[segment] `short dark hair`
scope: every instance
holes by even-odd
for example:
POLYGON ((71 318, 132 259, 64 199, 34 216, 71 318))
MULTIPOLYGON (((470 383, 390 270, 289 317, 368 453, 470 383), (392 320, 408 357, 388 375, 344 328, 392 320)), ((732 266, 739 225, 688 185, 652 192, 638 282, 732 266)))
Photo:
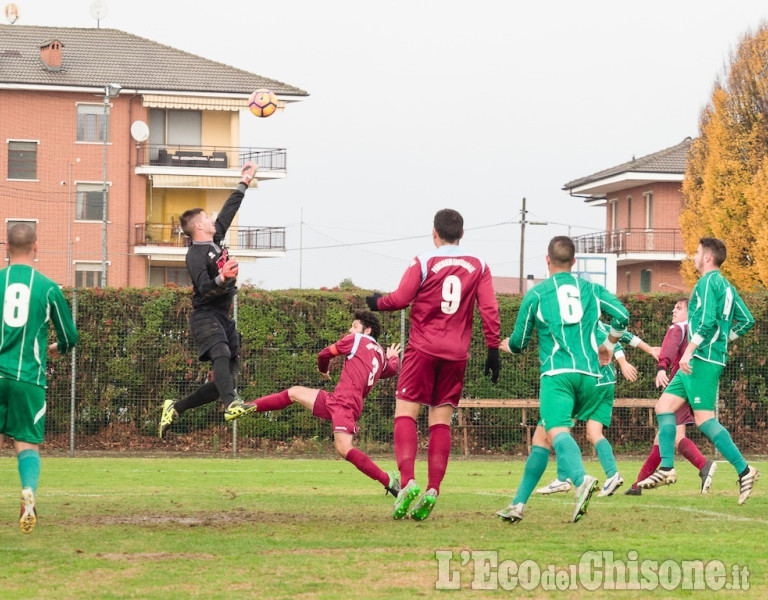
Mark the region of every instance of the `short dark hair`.
POLYGON ((205 210, 201 208, 194 208, 186 211, 180 216, 179 220, 182 230, 187 236, 191 237, 192 227, 197 216, 205 210))
POLYGON ((458 211, 451 209, 442 209, 435 214, 433 225, 439 237, 446 242, 451 243, 455 242, 461 239, 463 235, 463 218, 458 211))
POLYGON ((699 241, 699 243, 705 251, 711 252, 710 253, 716 266, 719 267, 726 261, 727 253, 725 244, 721 239, 710 237, 702 237, 699 241))
POLYGON ((685 303, 686 308, 688 307, 689 301, 688 297, 681 297, 677 299, 676 304, 682 302, 684 305, 685 303))
POLYGON ((25 254, 31 252, 36 241, 36 233, 34 228, 24 223, 19 223, 10 228, 8 232, 8 249, 11 254, 18 252, 25 254))
POLYGON ((363 309, 355 310, 353 317, 354 320, 358 320, 362 323, 364 328, 370 328, 371 330, 370 336, 377 340, 381 331, 380 323, 377 317, 373 312, 363 309))
POLYGON ((570 267, 573 263, 575 252, 575 245, 569 236, 556 236, 551 239, 548 246, 548 254, 551 263, 555 263, 556 266, 566 266, 570 267))

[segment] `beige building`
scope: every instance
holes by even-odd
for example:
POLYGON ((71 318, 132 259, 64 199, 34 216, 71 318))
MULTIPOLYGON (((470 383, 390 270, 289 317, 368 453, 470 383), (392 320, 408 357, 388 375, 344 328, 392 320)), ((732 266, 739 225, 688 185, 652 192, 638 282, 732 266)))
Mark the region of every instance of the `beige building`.
MULTIPOLYGON (((259 165, 252 188, 287 176, 287 151, 283 148, 243 147, 240 141, 240 118, 256 118, 247 111, 247 99, 256 88, 274 91, 281 109, 308 96, 304 90, 117 30, 0 25, 0 140, 0 208, 4 229, 20 221, 32 224, 38 232, 40 270, 63 286, 100 286, 103 274, 109 287, 140 286, 188 282, 184 262, 187 240, 179 228, 179 217, 186 209, 198 206, 216 214, 238 181, 241 165, 250 159, 259 165)), ((285 234, 283 227, 266 227, 234 221, 225 242, 240 261, 285 255, 285 234)))
POLYGON ((563 188, 573 196, 583 198, 590 206, 605 207, 605 231, 574 237, 577 254, 606 258, 606 264, 615 264, 616 293, 647 292, 688 292, 680 274, 680 261, 685 257, 679 219, 683 204, 682 185, 691 138, 686 138, 679 144, 566 183, 563 188))

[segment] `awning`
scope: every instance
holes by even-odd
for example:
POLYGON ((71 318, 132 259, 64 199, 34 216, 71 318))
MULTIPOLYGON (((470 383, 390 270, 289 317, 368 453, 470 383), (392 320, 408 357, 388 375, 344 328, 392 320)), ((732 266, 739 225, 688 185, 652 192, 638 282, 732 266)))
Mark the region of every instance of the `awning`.
POLYGON ((174 109, 210 110, 233 111, 239 111, 247 108, 247 98, 220 98, 188 96, 162 95, 144 94, 142 102, 144 107, 174 109))
MULTIPOLYGON (((231 190, 237 187, 242 178, 238 175, 234 176, 212 176, 208 175, 154 174, 152 177, 152 185, 156 188, 183 188, 206 189, 226 189, 231 190)), ((251 189, 256 188, 258 183, 255 177, 250 185, 251 189)))

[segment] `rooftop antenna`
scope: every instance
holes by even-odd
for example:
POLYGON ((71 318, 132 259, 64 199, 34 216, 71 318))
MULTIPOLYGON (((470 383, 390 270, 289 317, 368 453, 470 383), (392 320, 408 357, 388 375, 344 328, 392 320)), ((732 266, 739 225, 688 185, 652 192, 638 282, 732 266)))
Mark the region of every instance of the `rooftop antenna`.
POLYGON ((104 18, 108 13, 108 7, 107 3, 103 0, 94 0, 91 4, 89 9, 91 17, 97 20, 97 28, 101 27, 100 26, 100 20, 104 18))

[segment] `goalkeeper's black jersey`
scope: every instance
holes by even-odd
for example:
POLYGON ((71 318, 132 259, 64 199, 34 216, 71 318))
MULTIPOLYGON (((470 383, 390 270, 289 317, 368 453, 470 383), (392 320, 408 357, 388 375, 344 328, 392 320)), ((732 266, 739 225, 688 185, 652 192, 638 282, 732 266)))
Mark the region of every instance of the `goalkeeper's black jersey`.
POLYGON ((193 286, 193 296, 192 303, 194 309, 213 310, 229 313, 233 298, 236 293, 236 279, 228 279, 222 288, 216 281, 220 269, 227 260, 228 250, 220 245, 225 235, 240 206, 247 186, 241 182, 224 204, 215 222, 216 231, 213 241, 199 242, 193 242, 186 255, 186 264, 193 286))

